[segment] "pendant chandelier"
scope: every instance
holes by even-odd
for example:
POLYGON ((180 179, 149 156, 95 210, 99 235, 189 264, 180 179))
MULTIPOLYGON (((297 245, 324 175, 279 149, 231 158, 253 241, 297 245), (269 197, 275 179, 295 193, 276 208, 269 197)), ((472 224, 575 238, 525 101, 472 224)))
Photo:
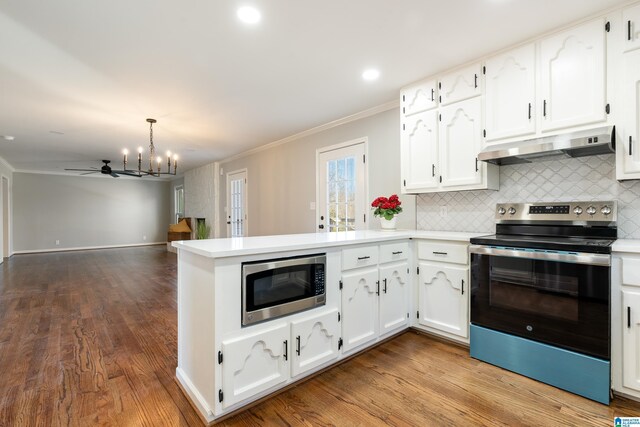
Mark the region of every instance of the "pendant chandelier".
POLYGON ((127 169, 128 157, 129 152, 127 148, 123 150, 123 169, 126 174, 142 177, 143 176, 153 176, 158 177, 162 175, 176 175, 178 155, 173 154, 173 172, 171 171, 172 167, 172 159, 171 152, 167 150, 166 154, 167 170, 162 172, 162 166, 163 160, 162 156, 156 156, 156 151, 153 140, 153 124, 158 121, 152 118, 147 118, 146 120, 149 124, 150 128, 149 139, 149 167, 145 171, 142 167, 142 159, 143 147, 138 147, 138 154, 137 158, 138 166, 137 170, 127 169), (156 167, 154 168, 154 162, 156 167))

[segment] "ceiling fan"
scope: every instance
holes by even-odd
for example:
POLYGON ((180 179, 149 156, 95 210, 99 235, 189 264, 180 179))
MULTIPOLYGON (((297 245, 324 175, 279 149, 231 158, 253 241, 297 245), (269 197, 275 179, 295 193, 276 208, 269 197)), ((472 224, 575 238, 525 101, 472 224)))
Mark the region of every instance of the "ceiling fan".
POLYGON ((86 175, 96 173, 100 173, 110 175, 115 178, 119 178, 119 174, 140 177, 140 175, 136 173, 132 173, 128 171, 120 170, 114 170, 109 166, 110 160, 101 160, 104 164, 100 169, 93 167, 89 169, 64 169, 70 171, 81 171, 86 172, 79 175, 86 175))

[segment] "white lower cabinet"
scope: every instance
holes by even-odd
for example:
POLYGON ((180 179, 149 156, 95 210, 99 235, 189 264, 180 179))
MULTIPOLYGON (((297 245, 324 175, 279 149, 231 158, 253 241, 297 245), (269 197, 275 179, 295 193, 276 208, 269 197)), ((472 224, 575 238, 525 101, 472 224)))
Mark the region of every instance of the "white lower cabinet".
POLYGON ((419 324, 450 333, 464 338, 468 338, 468 293, 469 289, 468 278, 468 267, 456 267, 432 264, 425 262, 419 262, 419 324))
POLYGON ((380 284, 380 295, 379 304, 380 316, 379 331, 380 335, 408 326, 408 299, 410 294, 411 284, 409 280, 408 267, 407 261, 381 266, 379 270, 380 284))
POLYGON ((348 353, 374 343, 379 338, 399 331, 409 326, 409 299, 412 287, 409 277, 409 263, 410 249, 408 241, 393 243, 387 243, 376 246, 368 246, 343 250, 342 295, 342 330, 343 352, 348 353), (362 263, 368 263, 366 267, 354 268, 358 259, 362 263))
POLYGON ((377 266, 345 272, 342 277, 342 327, 343 351, 347 352, 376 339, 378 335, 378 299, 379 287, 377 266))
POLYGON ((433 240, 418 240, 417 245, 417 255, 418 275, 417 288, 414 292, 417 303, 417 320, 414 327, 458 341, 468 343, 469 339, 469 266, 468 243, 464 242, 433 240))
POLYGON ((615 391, 640 399, 640 253, 631 252, 619 253, 614 252, 612 265, 611 298, 611 357, 612 387, 615 391))
POLYGON ((284 382, 289 378, 288 360, 288 351, 289 325, 283 321, 266 329, 262 328, 252 333, 236 337, 222 342, 222 354, 227 355, 222 364, 222 388, 219 392, 219 399, 222 403, 224 409, 284 382))
POLYGON ((291 375, 294 377, 307 372, 325 363, 338 357, 339 353, 338 345, 340 336, 338 316, 339 316, 338 309, 334 309, 311 317, 298 320, 291 322, 291 375))
POLYGON ((637 291, 622 291, 622 301, 624 322, 623 326, 622 341, 622 385, 626 387, 640 392, 640 293, 640 289, 637 291))

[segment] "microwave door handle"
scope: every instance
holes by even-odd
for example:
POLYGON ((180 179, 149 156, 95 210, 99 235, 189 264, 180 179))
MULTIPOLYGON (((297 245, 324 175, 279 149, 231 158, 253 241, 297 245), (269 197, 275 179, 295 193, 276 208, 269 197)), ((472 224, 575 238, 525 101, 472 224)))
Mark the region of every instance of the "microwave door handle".
POLYGON ((583 253, 577 253, 541 252, 516 249, 498 248, 480 245, 471 245, 469 248, 469 253, 474 254, 509 257, 557 262, 561 262, 599 266, 611 266, 611 256, 607 254, 583 253))

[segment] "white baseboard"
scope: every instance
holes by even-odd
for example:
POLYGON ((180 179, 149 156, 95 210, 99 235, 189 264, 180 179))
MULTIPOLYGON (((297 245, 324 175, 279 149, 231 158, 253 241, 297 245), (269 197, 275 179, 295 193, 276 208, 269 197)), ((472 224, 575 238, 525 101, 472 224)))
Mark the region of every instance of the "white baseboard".
POLYGON ((102 249, 121 248, 128 247, 151 246, 156 245, 165 245, 167 242, 151 242, 153 243, 131 244, 112 245, 98 246, 77 247, 63 248, 40 249, 36 250, 27 250, 13 251, 11 255, 18 254, 41 253, 52 252, 75 251, 89 250, 102 249))
POLYGON ((197 408, 209 424, 214 420, 214 413, 204 398, 183 371, 178 366, 176 369, 176 378, 183 389, 187 394, 191 401, 197 408))

